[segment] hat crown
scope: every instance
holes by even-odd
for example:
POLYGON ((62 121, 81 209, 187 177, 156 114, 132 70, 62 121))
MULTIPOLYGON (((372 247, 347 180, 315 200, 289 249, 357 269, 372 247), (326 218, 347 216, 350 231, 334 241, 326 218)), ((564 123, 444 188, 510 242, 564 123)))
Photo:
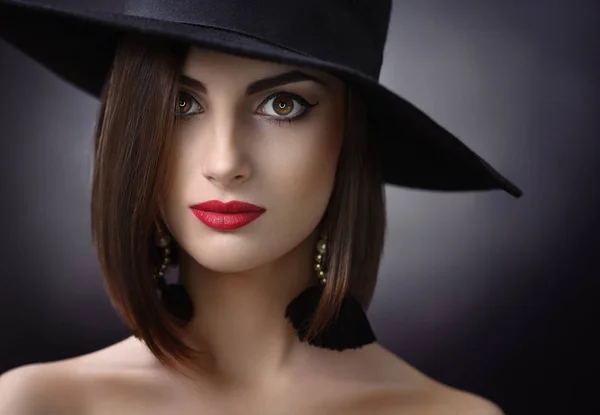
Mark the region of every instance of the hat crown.
POLYGON ((177 23, 205 26, 238 32, 296 52, 354 68, 374 78, 378 78, 381 68, 391 9, 391 0, 292 0, 287 2, 279 0, 138 0, 104 1, 94 0, 88 2, 88 7, 132 16, 148 18, 177 23))

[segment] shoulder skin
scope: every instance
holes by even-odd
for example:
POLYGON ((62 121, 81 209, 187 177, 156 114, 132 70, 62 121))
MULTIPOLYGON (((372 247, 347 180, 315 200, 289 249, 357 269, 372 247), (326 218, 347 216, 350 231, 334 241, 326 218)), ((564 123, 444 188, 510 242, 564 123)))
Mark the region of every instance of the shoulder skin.
POLYGON ((437 403, 440 404, 439 415, 505 415, 503 411, 494 403, 482 397, 463 391, 448 387, 442 387, 446 390, 441 393, 441 397, 437 403))
POLYGON ((81 396, 76 391, 76 383, 68 376, 64 369, 52 363, 40 363, 22 366, 8 371, 0 376, 0 415, 37 415, 59 413, 64 415, 81 414, 77 399, 81 396))

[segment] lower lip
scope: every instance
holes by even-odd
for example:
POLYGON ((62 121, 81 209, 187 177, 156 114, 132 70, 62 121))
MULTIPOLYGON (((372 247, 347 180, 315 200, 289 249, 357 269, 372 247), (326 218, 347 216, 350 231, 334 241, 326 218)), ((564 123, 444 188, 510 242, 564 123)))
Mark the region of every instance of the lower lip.
POLYGON ((221 230, 225 231, 238 229, 252 222, 262 215, 265 212, 252 212, 230 213, 225 213, 211 212, 195 209, 191 209, 193 214, 202 222, 209 227, 217 230, 221 230))

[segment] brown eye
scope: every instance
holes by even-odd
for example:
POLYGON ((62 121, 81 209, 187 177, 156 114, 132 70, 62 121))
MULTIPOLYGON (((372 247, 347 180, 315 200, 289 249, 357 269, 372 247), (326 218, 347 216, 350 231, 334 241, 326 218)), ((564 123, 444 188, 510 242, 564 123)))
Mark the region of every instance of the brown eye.
POLYGON ((272 105, 273 109, 277 115, 287 115, 293 111, 294 107, 294 101, 291 97, 287 96, 280 96, 273 100, 272 105))
POLYGON ((272 119, 291 120, 296 119, 308 113, 311 108, 318 105, 310 103, 300 96, 295 94, 284 92, 280 92, 270 96, 263 101, 260 106, 262 115, 266 115, 272 119))
MULTIPOLYGON (((193 115, 193 110, 194 110, 195 106, 199 106, 196 100, 189 94, 183 91, 180 91, 177 102, 176 107, 176 116, 188 116, 193 115)), ((194 111, 195 112, 198 112, 198 110, 194 111)))

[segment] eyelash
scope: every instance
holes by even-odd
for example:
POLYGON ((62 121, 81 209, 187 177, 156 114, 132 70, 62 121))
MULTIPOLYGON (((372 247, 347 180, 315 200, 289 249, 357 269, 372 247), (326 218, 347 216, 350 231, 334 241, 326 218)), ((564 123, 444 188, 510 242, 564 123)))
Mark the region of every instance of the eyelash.
MULTIPOLYGON (((318 105, 318 102, 313 104, 297 94, 281 91, 270 95, 261 102, 259 108, 263 106, 271 100, 284 96, 290 98, 295 102, 299 103, 303 109, 301 113, 293 117, 288 117, 282 116, 278 117, 272 116, 265 116, 266 120, 271 123, 279 125, 286 123, 289 125, 307 115, 311 109, 318 105)), ((191 92, 184 90, 180 90, 178 96, 185 95, 199 106, 200 105, 191 92)), ((180 119, 186 120, 194 117, 203 112, 192 114, 178 114, 176 109, 176 117, 180 119)), ((180 101, 178 100, 175 107, 177 107, 180 101)))

